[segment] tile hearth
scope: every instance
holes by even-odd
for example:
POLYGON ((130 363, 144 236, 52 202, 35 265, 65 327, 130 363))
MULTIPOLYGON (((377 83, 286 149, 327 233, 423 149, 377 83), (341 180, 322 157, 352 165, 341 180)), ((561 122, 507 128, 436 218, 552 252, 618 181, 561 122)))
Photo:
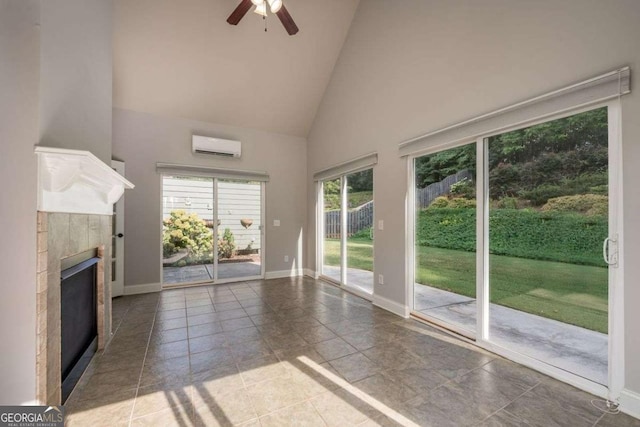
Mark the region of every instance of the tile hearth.
POLYGON ((152 426, 231 425, 256 426, 316 425, 321 426, 427 425, 442 426, 478 425, 489 426, 507 425, 640 426, 640 421, 624 415, 605 415, 590 404, 593 396, 483 351, 415 321, 402 319, 330 285, 307 278, 295 278, 168 290, 160 293, 117 298, 113 302, 114 337, 103 352, 98 353, 66 405, 68 426, 152 426))

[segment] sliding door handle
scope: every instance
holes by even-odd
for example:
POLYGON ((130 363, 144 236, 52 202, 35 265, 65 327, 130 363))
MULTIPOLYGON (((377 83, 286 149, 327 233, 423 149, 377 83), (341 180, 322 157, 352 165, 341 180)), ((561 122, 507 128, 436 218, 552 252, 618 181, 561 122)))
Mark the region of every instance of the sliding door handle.
POLYGON ((608 237, 603 240, 603 258, 606 264, 610 266, 616 266, 618 261, 617 246, 617 240, 608 237))

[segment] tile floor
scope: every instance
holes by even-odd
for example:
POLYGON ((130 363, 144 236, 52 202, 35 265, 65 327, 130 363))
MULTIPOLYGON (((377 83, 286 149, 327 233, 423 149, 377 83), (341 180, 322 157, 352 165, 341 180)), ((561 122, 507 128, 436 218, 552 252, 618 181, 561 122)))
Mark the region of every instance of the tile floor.
POLYGON ((307 278, 296 278, 169 290, 161 293, 124 297, 113 300, 114 337, 104 352, 97 355, 66 404, 68 426, 350 426, 465 426, 640 426, 640 421, 627 416, 604 414, 591 405, 591 395, 485 352, 415 321, 401 319, 335 287, 307 278))

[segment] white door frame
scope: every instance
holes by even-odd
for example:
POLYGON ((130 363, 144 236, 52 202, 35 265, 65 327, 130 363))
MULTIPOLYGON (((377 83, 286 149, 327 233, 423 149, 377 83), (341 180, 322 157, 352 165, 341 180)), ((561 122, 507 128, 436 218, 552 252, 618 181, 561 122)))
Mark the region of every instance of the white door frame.
MULTIPOLYGON (((125 201, 125 195, 124 192, 120 199, 114 204, 115 224, 115 228, 112 220, 112 246, 114 242, 116 247, 111 250, 110 268, 112 269, 111 292, 112 297, 122 296, 124 293, 124 252, 125 246, 124 223, 125 201), (113 269, 114 262, 115 264, 115 275, 113 269)), ((121 161, 111 160, 111 167, 122 176, 125 177, 125 163, 121 161)))
POLYGON ((163 279, 163 268, 162 261, 163 257, 162 250, 162 241, 163 227, 161 219, 159 229, 161 246, 159 251, 160 265, 160 282, 163 289, 197 286, 207 284, 221 284, 232 283, 241 281, 260 280, 265 279, 266 259, 266 228, 264 225, 266 210, 266 186, 264 181, 260 181, 260 204, 261 224, 260 228, 261 246, 260 251, 261 271, 260 275, 254 276, 247 276, 222 279, 218 279, 218 257, 217 253, 218 229, 217 221, 218 215, 218 183, 220 178, 214 175, 201 174, 194 174, 186 171, 182 173, 178 172, 174 173, 160 173, 160 210, 162 219, 164 210, 163 201, 164 188, 163 179, 166 176, 205 176, 212 179, 213 194, 214 198, 213 209, 213 263, 213 269, 214 277, 210 280, 178 283, 164 284, 163 279))
POLYGON ((416 316, 445 327, 461 335, 478 346, 606 399, 617 402, 624 386, 624 295, 623 202, 621 104, 619 99, 608 101, 559 112, 524 123, 498 129, 488 134, 478 135, 418 152, 407 157, 407 198, 408 202, 407 217, 407 271, 406 300, 411 312, 415 314, 414 299, 415 263, 415 159, 419 157, 470 143, 475 141, 477 145, 477 179, 477 222, 476 281, 477 323, 475 338, 465 331, 424 315, 416 316), (488 212, 488 177, 486 173, 488 160, 486 139, 492 136, 589 111, 607 106, 608 125, 609 175, 609 238, 614 242, 609 252, 617 254, 617 263, 609 266, 608 323, 608 386, 602 385, 492 342, 489 333, 489 319, 488 212))
MULTIPOLYGON (((348 191, 347 193, 348 181, 347 176, 359 172, 365 171, 369 169, 374 170, 374 166, 372 165, 347 171, 337 176, 316 182, 316 254, 316 269, 318 277, 347 291, 369 301, 373 301, 373 296, 375 292, 375 263, 372 281, 372 290, 371 294, 349 284, 347 280, 348 276, 348 262, 347 239, 348 219, 347 215, 348 209, 348 191), (340 239, 340 280, 325 275, 323 270, 324 264, 324 238, 325 234, 324 195, 324 181, 335 181, 337 178, 340 182, 340 228, 341 232, 340 239)), ((372 227, 375 231, 375 204, 372 227)), ((375 239, 373 245, 373 252, 375 257, 375 239)))

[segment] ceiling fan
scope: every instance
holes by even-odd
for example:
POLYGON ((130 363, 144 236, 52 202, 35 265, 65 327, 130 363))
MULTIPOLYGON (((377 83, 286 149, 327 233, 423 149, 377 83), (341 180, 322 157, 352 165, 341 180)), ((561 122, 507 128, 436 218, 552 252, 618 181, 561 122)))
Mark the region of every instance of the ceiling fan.
POLYGON ((267 2, 271 12, 277 15, 289 35, 295 35, 299 30, 297 26, 281 0, 242 0, 241 2, 228 18, 227 22, 232 25, 237 25, 253 5, 255 6, 254 12, 266 18, 267 14, 267 2))

